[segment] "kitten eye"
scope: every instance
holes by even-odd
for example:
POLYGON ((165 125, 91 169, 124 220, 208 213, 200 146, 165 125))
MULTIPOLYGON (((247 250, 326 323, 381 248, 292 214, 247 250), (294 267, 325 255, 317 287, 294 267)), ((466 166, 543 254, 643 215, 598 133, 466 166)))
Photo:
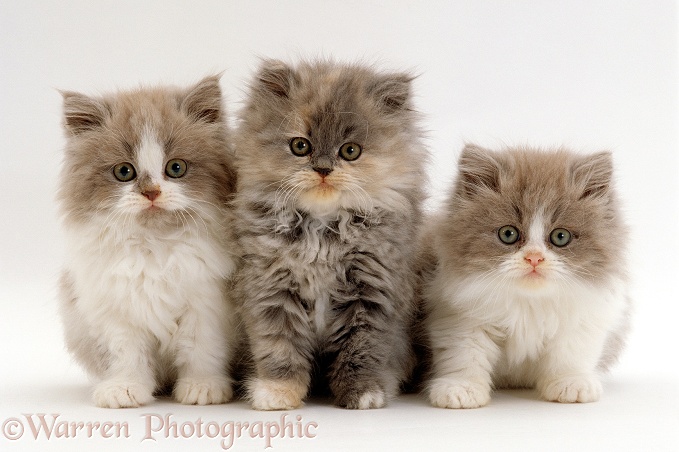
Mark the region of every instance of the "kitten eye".
POLYGON ((134 167, 131 163, 124 162, 114 166, 113 171, 114 175, 119 181, 126 182, 133 180, 136 176, 136 172, 134 167))
POLYGON ((310 141, 305 138, 299 137, 293 138, 290 142, 290 148, 293 154, 297 156, 302 157, 307 155, 311 153, 312 147, 310 141))
POLYGON ((360 145, 356 143, 345 143, 340 147, 339 154, 342 159, 349 161, 353 161, 357 159, 361 155, 362 149, 360 145))
POLYGON ((561 228, 557 228, 551 232, 550 236, 550 240, 552 244, 558 247, 562 247, 567 245, 571 241, 572 235, 568 230, 561 228))
POLYGON ((514 226, 508 225, 500 228, 498 232, 498 236, 501 241, 506 244, 514 244, 519 238, 519 232, 514 226))
POLYGON ((187 164, 184 160, 178 159, 171 159, 166 165, 165 171, 168 176, 174 178, 180 178, 186 173, 187 169, 187 164))

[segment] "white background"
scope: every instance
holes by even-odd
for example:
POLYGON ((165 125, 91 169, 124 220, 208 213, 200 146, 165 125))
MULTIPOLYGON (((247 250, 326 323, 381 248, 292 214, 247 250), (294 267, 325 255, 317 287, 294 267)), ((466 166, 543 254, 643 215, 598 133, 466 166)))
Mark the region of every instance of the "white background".
MULTIPOLYGON (((631 285, 637 305, 633 332, 625 356, 607 379, 600 403, 568 406, 538 401, 531 391, 501 391, 487 408, 469 411, 431 409, 421 396, 401 397, 384 410, 348 413, 318 400, 291 414, 319 424, 316 439, 274 439, 274 450, 674 450, 679 448, 677 336, 679 252, 677 5, 670 1, 438 1, 262 1, 232 2, 104 1, 0 2, 0 423, 24 413, 58 413, 64 421, 128 421, 131 439, 67 438, 7 440, 0 431, 0 450, 193 450, 221 450, 217 440, 157 439, 144 441, 143 413, 173 414, 182 422, 202 417, 205 422, 274 420, 279 415, 253 412, 243 403, 214 407, 183 407, 165 400, 143 409, 110 411, 92 407, 89 381, 64 351, 60 324, 56 315, 55 284, 64 250, 54 198, 61 159, 62 145, 60 88, 93 94, 154 83, 189 84, 209 74, 223 71, 222 84, 231 115, 240 107, 246 83, 258 65, 258 57, 277 57, 291 62, 301 57, 331 56, 339 60, 376 62, 386 69, 408 69, 420 75, 415 82, 416 105, 423 114, 435 163, 431 166, 433 207, 450 184, 458 152, 466 140, 497 148, 505 144, 566 145, 580 151, 613 150, 618 184, 632 232, 630 243, 612 243, 630 249, 631 285)), ((264 440, 248 437, 237 439, 236 450, 264 450, 264 440)))

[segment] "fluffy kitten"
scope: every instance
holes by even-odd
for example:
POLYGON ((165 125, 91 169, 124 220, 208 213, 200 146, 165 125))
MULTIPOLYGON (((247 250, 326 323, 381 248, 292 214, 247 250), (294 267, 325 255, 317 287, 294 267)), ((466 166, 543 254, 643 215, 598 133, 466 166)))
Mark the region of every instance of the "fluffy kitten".
POLYGON ((427 293, 430 312, 428 326, 432 346, 433 374, 428 388, 430 401, 434 406, 450 408, 475 408, 489 403, 492 387, 536 387, 543 399, 561 402, 590 402, 598 400, 602 390, 598 375, 615 361, 622 347, 628 327, 630 305, 625 289, 624 252, 627 235, 612 186, 612 158, 607 152, 582 157, 564 150, 545 152, 527 149, 513 149, 496 153, 468 145, 460 157, 458 180, 444 213, 432 228, 433 252, 437 260, 437 267, 427 293))
POLYGON ((245 253, 244 264, 235 281, 256 370, 248 388, 253 408, 265 410, 290 409, 300 406, 309 389, 312 373, 325 377, 339 407, 362 409, 383 407, 412 368, 413 358, 407 338, 413 310, 414 275, 412 268, 416 232, 419 224, 427 153, 420 142, 415 113, 410 109, 410 76, 405 74, 384 74, 356 65, 341 65, 328 62, 304 63, 295 68, 278 61, 265 61, 251 86, 250 98, 244 110, 236 144, 239 173, 236 227, 245 253))
POLYGON ((59 195, 70 256, 61 280, 61 304, 67 347, 91 374, 101 379, 93 391, 94 403, 102 407, 135 407, 152 401, 154 392, 174 387, 174 398, 184 404, 207 404, 227 402, 233 394, 226 367, 236 340, 233 313, 226 296, 226 279, 236 268, 227 226, 229 214, 225 207, 235 191, 236 178, 228 151, 218 77, 211 77, 188 89, 162 88, 142 89, 96 98, 72 92, 64 92, 64 122, 67 138, 59 195))

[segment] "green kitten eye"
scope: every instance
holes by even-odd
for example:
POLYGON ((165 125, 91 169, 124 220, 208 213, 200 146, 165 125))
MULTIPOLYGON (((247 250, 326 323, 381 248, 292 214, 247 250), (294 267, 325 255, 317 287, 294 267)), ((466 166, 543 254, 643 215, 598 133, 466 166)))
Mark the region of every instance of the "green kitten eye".
POLYGON ((551 232, 550 236, 550 240, 552 244, 558 247, 562 247, 567 245, 571 241, 572 235, 568 230, 561 228, 557 228, 551 232))
POLYGON ((519 238, 519 232, 514 226, 508 225, 500 228, 498 232, 498 236, 501 241, 506 244, 514 244, 519 238))
POLYGON ((113 174, 119 181, 126 182, 133 180, 136 176, 136 172, 134 166, 127 162, 116 164, 113 169, 113 174))
POLYGON ((353 161, 357 159, 361 155, 362 149, 360 145, 356 143, 344 143, 340 148, 339 152, 339 156, 345 160, 349 161, 353 161))
POLYGON ((187 164, 184 160, 178 159, 171 159, 166 165, 165 171, 168 176, 174 178, 180 178, 186 173, 187 169, 187 164))
POLYGON ((297 156, 302 157, 307 155, 311 153, 312 147, 310 141, 305 138, 301 137, 296 137, 298 138, 293 138, 290 142, 290 148, 293 154, 297 156))

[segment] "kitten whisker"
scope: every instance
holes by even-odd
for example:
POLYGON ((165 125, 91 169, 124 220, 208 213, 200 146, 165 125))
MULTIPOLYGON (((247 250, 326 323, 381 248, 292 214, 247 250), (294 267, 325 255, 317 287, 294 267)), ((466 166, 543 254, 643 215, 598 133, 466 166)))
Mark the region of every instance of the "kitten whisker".
MULTIPOLYGON (((210 222, 214 224, 218 224, 219 222, 213 215, 209 210, 200 208, 200 211, 198 206, 192 207, 188 206, 184 208, 190 209, 196 214, 200 216, 200 217, 205 217, 210 220, 210 222)), ((221 209, 213 203, 195 198, 191 197, 187 197, 190 204, 206 204, 214 208, 214 211, 218 211, 221 209)), ((204 221, 203 218, 200 219, 204 221)))
POLYGON ((181 223, 180 218, 176 210, 174 210, 171 212, 174 217, 175 217, 175 226, 178 228, 183 226, 181 223))
POLYGON ((116 202, 108 202, 111 201, 115 201, 119 198, 119 194, 113 194, 107 196, 100 201, 94 208, 95 212, 99 212, 100 211, 104 208, 115 206, 116 202))
POLYGON ((374 203, 372 198, 369 193, 358 184, 353 181, 346 185, 346 188, 354 194, 362 204, 361 209, 362 209, 361 214, 362 213, 366 220, 369 220, 373 214, 374 207, 374 203))
POLYGON ((222 210, 223 208, 209 201, 192 196, 186 195, 187 201, 191 202, 192 203, 202 204, 206 204, 212 207, 217 211, 222 210))
POLYGON ((200 214, 193 208, 189 207, 185 207, 185 211, 189 216, 189 217, 193 219, 194 223, 196 223, 196 227, 198 228, 198 224, 197 224, 193 214, 190 212, 194 212, 202 222, 206 235, 206 239, 209 239, 210 235, 210 232, 207 224, 200 214))
POLYGON ((116 240, 121 240, 120 236, 121 232, 120 228, 118 227, 118 223, 123 219, 126 213, 125 208, 117 207, 113 209, 105 219, 100 229, 98 237, 99 241, 100 254, 102 251, 102 241, 105 236, 112 232, 116 240))
POLYGON ((276 132, 276 136, 281 134, 281 130, 283 130, 287 129, 289 125, 293 115, 296 115, 296 112, 291 112, 287 114, 286 114, 281 121, 276 132), (283 127, 283 123, 285 123, 285 127, 283 127))
POLYGON ((287 206, 289 201, 292 199, 293 205, 298 198, 298 197, 304 189, 306 184, 302 180, 295 185, 288 190, 287 189, 286 195, 282 202, 282 206, 287 206))
POLYGON ((278 186, 279 188, 284 184, 294 180, 298 177, 297 172, 292 174, 284 177, 283 179, 275 181, 271 183, 264 186, 263 188, 268 188, 272 186, 278 186))
POLYGON ((287 204, 284 202, 280 203, 280 199, 285 197, 288 193, 288 191, 294 188, 296 184, 300 183, 297 177, 294 175, 282 181, 278 189, 276 190, 274 200, 274 205, 279 207, 283 207, 287 204))
MULTIPOLYGON (((180 210, 178 212, 181 217, 183 220, 183 229, 185 233, 185 234, 190 235, 190 228, 188 219, 186 219, 186 216, 184 211, 180 210)), ((199 231, 198 231, 199 233, 201 232, 199 231)))
POLYGON ((187 230, 187 226, 185 223, 183 218, 180 214, 180 211, 176 210, 173 210, 172 212, 176 219, 176 224, 178 228, 181 227, 181 229, 185 234, 187 230))
MULTIPOLYGON (((187 217, 187 213, 185 211, 180 209, 178 212, 184 222, 184 230, 186 234, 190 234, 191 232, 189 220, 187 217)), ((195 225, 195 220, 194 223, 195 225)))

